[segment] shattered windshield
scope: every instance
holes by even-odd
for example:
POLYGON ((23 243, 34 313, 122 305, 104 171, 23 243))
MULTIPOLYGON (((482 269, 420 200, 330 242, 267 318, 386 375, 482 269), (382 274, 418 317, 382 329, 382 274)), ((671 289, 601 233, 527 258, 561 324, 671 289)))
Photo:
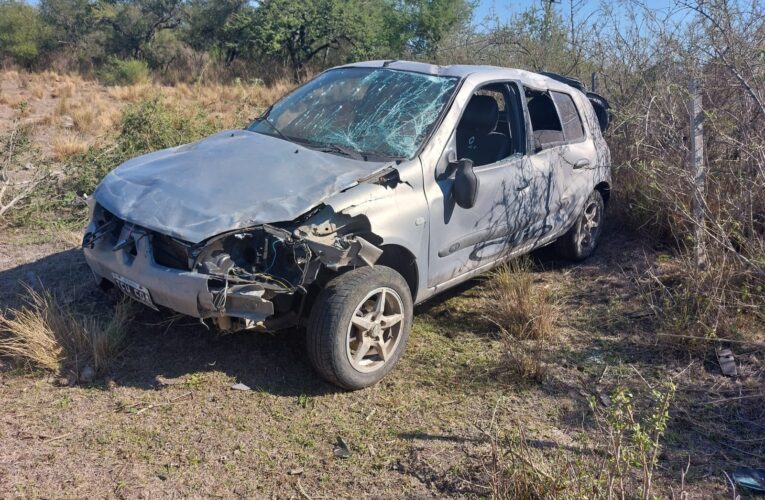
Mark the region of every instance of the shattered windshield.
POLYGON ((334 69, 324 73, 275 104, 269 112, 251 125, 248 130, 275 136, 312 147, 350 156, 397 158, 406 159, 414 156, 430 132, 458 84, 458 78, 437 76, 380 68, 351 68, 334 69))

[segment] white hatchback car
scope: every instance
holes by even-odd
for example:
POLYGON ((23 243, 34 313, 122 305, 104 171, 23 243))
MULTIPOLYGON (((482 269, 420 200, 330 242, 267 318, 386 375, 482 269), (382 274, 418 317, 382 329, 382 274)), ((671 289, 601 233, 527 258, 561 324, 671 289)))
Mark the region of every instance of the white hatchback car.
POLYGON ((332 382, 351 390, 379 382, 403 354, 411 326, 414 305, 520 254, 553 243, 564 257, 580 261, 596 249, 611 188, 610 153, 602 134, 610 118, 606 101, 569 78, 487 66, 442 66, 400 61, 371 61, 329 69, 286 96, 245 129, 222 132, 201 141, 132 159, 106 175, 91 198, 91 221, 83 241, 86 259, 96 276, 150 307, 162 306, 227 330, 274 330, 305 324, 309 357, 319 373, 332 382))

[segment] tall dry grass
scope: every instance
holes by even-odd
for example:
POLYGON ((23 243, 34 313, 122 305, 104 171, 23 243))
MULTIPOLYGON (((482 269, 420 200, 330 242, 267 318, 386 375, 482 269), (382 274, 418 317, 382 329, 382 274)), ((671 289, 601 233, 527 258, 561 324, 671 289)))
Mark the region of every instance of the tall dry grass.
POLYGON ((103 373, 121 352, 131 315, 131 304, 127 302, 119 303, 110 317, 78 316, 62 305, 50 291, 39 292, 26 285, 27 303, 19 309, 13 309, 0 315, 0 355, 12 358, 24 367, 44 370, 55 373, 71 372, 78 375, 89 366, 97 373, 103 373))
POLYGON ((487 292, 484 300, 485 316, 493 323, 498 326, 507 337, 517 340, 542 340, 552 338, 555 333, 555 323, 559 316, 560 309, 554 299, 552 292, 547 287, 535 286, 532 265, 529 259, 524 257, 514 260, 492 272, 487 283, 487 292))
POLYGON ((501 374, 510 374, 525 380, 541 380, 546 376, 547 368, 542 359, 544 349, 557 335, 556 323, 559 318, 561 308, 550 289, 535 284, 531 261, 527 256, 514 260, 492 272, 489 277, 481 305, 484 317, 498 327, 503 354, 500 359, 499 370, 501 374))
POLYGON ((89 148, 89 143, 77 134, 69 131, 65 131, 55 137, 54 138, 51 143, 51 150, 54 158, 60 160, 64 160, 73 156, 87 152, 89 148))

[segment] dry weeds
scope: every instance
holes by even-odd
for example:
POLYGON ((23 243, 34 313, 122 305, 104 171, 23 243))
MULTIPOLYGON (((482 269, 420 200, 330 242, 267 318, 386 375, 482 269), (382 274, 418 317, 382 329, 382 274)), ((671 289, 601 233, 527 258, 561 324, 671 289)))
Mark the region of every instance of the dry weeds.
POLYGON ((54 138, 51 145, 53 156, 59 160, 64 160, 75 155, 84 153, 88 151, 89 147, 88 143, 78 135, 69 131, 65 131, 54 138))
POLYGON ((500 267, 491 274, 488 284, 484 307, 486 317, 500 329, 511 340, 524 340, 528 339, 541 340, 548 339, 556 335, 555 323, 558 318, 560 309, 548 287, 534 287, 534 275, 531 269, 531 261, 527 258, 520 258, 500 267))
POLYGON ((24 284, 28 297, 26 306, 0 315, 0 331, 6 331, 6 336, 0 339, 0 355, 11 357, 24 366, 59 373, 70 370, 77 374, 87 366, 91 366, 98 372, 105 371, 120 352, 125 336, 127 323, 131 314, 130 304, 126 302, 117 305, 112 316, 107 320, 91 316, 80 318, 67 309, 47 290, 39 292, 24 284))

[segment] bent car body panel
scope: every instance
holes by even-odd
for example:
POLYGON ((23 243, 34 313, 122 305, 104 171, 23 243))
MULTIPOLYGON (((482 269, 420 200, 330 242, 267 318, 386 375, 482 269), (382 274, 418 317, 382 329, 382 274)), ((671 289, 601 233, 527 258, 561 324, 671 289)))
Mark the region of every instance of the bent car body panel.
POLYGON ((108 174, 93 194, 99 204, 120 218, 152 230, 190 242, 195 243, 225 231, 267 222, 292 220, 322 202, 332 194, 354 185, 356 180, 385 166, 386 162, 366 162, 320 152, 273 137, 242 130, 222 132, 196 143, 160 151, 129 160, 108 174))
MULTIPOLYGON (((324 277, 319 270, 339 271, 361 265, 374 265, 379 256, 383 265, 396 268, 412 287, 414 302, 420 302, 512 257, 550 243, 570 228, 583 208, 584 199, 600 184, 610 187, 610 155, 594 111, 583 93, 551 78, 519 70, 479 66, 435 66, 418 63, 375 61, 353 65, 460 77, 459 87, 417 155, 405 161, 366 162, 311 149, 270 136, 241 130, 222 132, 197 143, 146 155, 129 161, 108 175, 94 194, 98 205, 131 225, 148 229, 149 238, 137 242, 138 253, 147 252, 146 265, 129 268, 130 253, 116 247, 118 239, 99 241, 84 250, 94 273, 109 280, 113 271, 148 288, 156 302, 188 315, 206 318, 240 317, 255 322, 286 312, 277 302, 286 292, 272 290, 263 296, 264 274, 288 280, 287 294, 295 298, 301 315, 305 286, 324 277), (517 86, 518 155, 474 168, 483 181, 477 196, 486 198, 468 210, 457 206, 451 193, 455 175, 446 171, 456 157, 455 131, 474 92, 492 82, 517 86), (587 138, 583 141, 534 152, 528 107, 520 92, 526 88, 570 94, 578 106, 587 138), (166 235, 209 249, 219 239, 221 252, 209 252, 211 265, 199 267, 206 253, 189 254, 196 263, 183 269, 163 267, 161 248, 153 259, 146 241, 166 235), (235 238, 252 243, 252 262, 231 266, 231 262, 244 257, 222 242, 235 238), (265 226, 278 226, 267 239, 253 235, 265 226), (276 258, 278 248, 287 258, 289 267, 276 258), (588 160, 587 167, 575 167, 580 158, 588 160), (297 277, 291 283, 287 270, 297 277), (236 276, 227 273, 236 268, 236 276)), ((88 233, 92 236, 101 230, 92 223, 88 233)))

